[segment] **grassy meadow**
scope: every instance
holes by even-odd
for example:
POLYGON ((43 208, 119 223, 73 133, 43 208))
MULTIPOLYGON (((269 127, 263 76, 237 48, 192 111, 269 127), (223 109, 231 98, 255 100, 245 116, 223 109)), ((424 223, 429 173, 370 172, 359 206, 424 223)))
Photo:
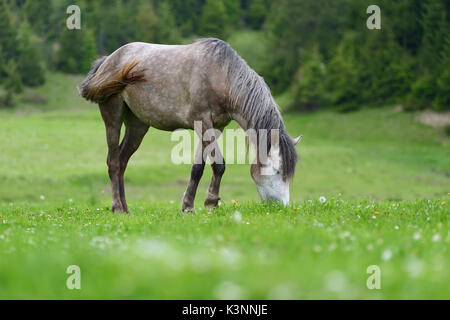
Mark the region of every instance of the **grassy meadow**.
MULTIPOLYGON (((170 140, 170 133, 150 129, 141 147, 130 161, 125 179, 128 203, 133 216, 114 214, 110 211, 111 196, 106 164, 106 146, 104 126, 96 106, 78 97, 75 87, 82 77, 49 73, 44 87, 25 92, 16 109, 0 111, 2 148, 0 154, 0 298, 63 299, 125 298, 150 299, 328 299, 344 298, 367 299, 450 299, 450 253, 448 249, 450 241, 450 158, 449 139, 437 129, 416 122, 414 114, 394 111, 392 107, 369 109, 343 114, 326 111, 306 114, 284 113, 285 124, 293 137, 303 133, 304 138, 297 148, 301 159, 291 186, 291 203, 287 209, 271 203, 261 203, 249 172, 250 165, 228 165, 221 186, 222 205, 210 213, 202 207, 211 174, 207 166, 197 194, 195 214, 181 214, 181 199, 189 177, 190 166, 171 164, 171 149, 177 143, 170 140), (77 264, 81 270, 81 290, 67 290, 66 267, 77 264), (381 290, 368 290, 366 268, 377 264, 381 270, 381 290), (48 98, 39 105, 31 100, 36 94, 48 98)), ((281 108, 286 96, 279 100, 281 108)))

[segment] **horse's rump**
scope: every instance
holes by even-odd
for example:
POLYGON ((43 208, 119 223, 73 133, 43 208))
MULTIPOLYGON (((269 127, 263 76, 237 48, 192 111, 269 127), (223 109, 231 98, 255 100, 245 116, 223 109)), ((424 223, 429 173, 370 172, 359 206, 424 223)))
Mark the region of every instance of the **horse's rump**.
POLYGON ((94 62, 93 66, 87 77, 85 79, 78 87, 78 92, 86 99, 98 103, 104 101, 108 98, 123 91, 126 86, 134 83, 144 81, 144 73, 145 69, 132 71, 139 63, 139 61, 133 61, 124 65, 114 66, 110 66, 108 65, 99 71, 100 68, 108 57, 102 57, 94 62))

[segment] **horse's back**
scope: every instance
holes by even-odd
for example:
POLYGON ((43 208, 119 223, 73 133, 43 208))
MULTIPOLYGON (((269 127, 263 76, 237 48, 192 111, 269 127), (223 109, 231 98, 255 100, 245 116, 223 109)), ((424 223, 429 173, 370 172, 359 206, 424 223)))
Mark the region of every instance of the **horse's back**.
POLYGON ((133 61, 137 61, 136 69, 144 70, 144 81, 126 87, 122 93, 123 99, 138 118, 152 126, 165 130, 174 130, 178 128, 192 128, 194 120, 201 120, 204 114, 209 112, 210 102, 214 97, 208 77, 208 63, 203 57, 202 47, 195 44, 183 45, 164 45, 139 42, 133 42, 118 49, 107 58, 116 64, 129 63, 133 61))
POLYGON ((195 56, 195 50, 192 50, 194 45, 169 45, 140 42, 132 42, 122 46, 109 55, 107 59, 111 63, 119 64, 128 62, 131 60, 139 61, 141 66, 147 65, 151 63, 159 63, 165 60, 194 58, 195 56))

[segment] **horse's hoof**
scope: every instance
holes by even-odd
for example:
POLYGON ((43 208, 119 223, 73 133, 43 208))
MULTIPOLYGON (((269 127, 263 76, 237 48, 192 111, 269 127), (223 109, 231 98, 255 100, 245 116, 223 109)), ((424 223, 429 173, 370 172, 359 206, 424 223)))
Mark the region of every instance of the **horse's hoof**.
POLYGON ((123 209, 118 208, 114 208, 112 209, 113 213, 126 214, 130 214, 130 212, 123 209))
POLYGON ((206 208, 213 209, 218 207, 218 203, 220 199, 220 197, 217 197, 213 198, 207 198, 204 203, 204 205, 206 208))
POLYGON ((182 207, 182 211, 186 213, 191 212, 195 212, 194 208, 191 205, 183 203, 182 207))
POLYGON ((112 206, 112 211, 115 213, 124 213, 129 214, 130 212, 123 207, 121 203, 113 203, 112 206))
POLYGON ((186 213, 192 212, 191 213, 195 212, 194 208, 189 206, 185 207, 184 208, 183 206, 182 211, 186 213))

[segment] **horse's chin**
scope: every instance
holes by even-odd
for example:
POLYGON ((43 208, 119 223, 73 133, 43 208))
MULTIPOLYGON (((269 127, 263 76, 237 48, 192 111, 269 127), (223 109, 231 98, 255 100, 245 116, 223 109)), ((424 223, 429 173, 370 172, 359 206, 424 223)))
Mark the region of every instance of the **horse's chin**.
POLYGON ((262 190, 258 189, 258 191, 262 200, 265 201, 269 201, 278 202, 282 204, 286 207, 288 206, 289 202, 289 195, 282 197, 284 196, 279 196, 269 195, 265 192, 262 190))
POLYGON ((289 199, 283 199, 279 200, 275 200, 278 202, 284 205, 284 207, 287 207, 289 203, 289 199))
POLYGON ((263 201, 276 202, 277 202, 281 204, 285 207, 287 207, 289 203, 289 200, 278 199, 272 198, 265 198, 267 199, 262 199, 263 201))

